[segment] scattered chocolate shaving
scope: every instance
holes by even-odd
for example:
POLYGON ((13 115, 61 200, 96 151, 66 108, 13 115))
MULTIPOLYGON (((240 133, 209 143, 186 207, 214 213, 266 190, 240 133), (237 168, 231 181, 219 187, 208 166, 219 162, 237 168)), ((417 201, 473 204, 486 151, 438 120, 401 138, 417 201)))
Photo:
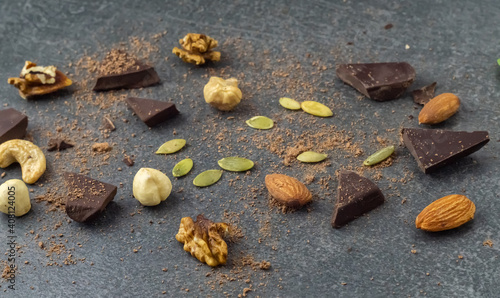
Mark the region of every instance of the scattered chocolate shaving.
POLYGON ((413 97, 414 102, 418 104, 424 105, 428 102, 433 98, 434 98, 435 93, 435 89, 437 84, 438 83, 434 82, 431 84, 423 87, 419 89, 414 90, 411 92, 413 97))
POLYGON ((48 151, 59 151, 66 150, 66 149, 74 147, 74 145, 66 142, 65 140, 56 138, 57 139, 50 139, 48 143, 48 151))
POLYGON ((389 29, 393 28, 393 24, 391 23, 389 23, 385 25, 384 28, 385 30, 389 30, 389 29))
POLYGON ((115 131, 116 129, 116 128, 113 122, 109 118, 105 116, 102 121, 102 129, 110 131, 115 131))
POLYGON ((111 151, 112 150, 112 146, 108 145, 110 144, 106 142, 102 143, 96 143, 92 145, 92 151, 100 153, 107 152, 111 151))
POLYGON ((126 154, 123 160, 123 161, 126 165, 130 167, 134 165, 135 163, 134 159, 131 157, 127 155, 126 154))

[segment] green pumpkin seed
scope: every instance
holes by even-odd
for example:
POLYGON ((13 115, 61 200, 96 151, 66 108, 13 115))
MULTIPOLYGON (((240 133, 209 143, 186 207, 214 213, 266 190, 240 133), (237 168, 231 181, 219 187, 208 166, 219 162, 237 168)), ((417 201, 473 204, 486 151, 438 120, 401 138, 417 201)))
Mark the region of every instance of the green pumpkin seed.
POLYGON ((283 97, 279 99, 279 101, 280 105, 287 109, 294 110, 300 110, 301 108, 301 104, 297 101, 293 99, 284 97, 283 97))
POLYGON ((254 166, 254 162, 248 159, 239 157, 227 157, 218 161, 219 166, 225 170, 230 171, 238 172, 250 170, 254 166))
POLYGON ((253 128, 258 129, 271 129, 274 125, 274 124, 273 120, 267 117, 263 116, 256 116, 246 121, 247 125, 248 125, 253 128))
POLYGON ((221 178, 223 171, 221 170, 208 170, 201 173, 193 180, 193 184, 196 186, 200 187, 204 187, 209 186, 215 183, 221 178))
POLYGON ((302 153, 296 158, 299 160, 299 161, 307 163, 313 163, 320 162, 327 158, 327 154, 324 154, 311 151, 307 151, 302 153))
POLYGON ((159 148, 156 152, 156 154, 170 154, 174 153, 178 151, 184 147, 186 143, 186 140, 182 139, 174 139, 169 141, 168 141, 163 144, 159 148))
POLYGON ((382 149, 376 152, 367 158, 363 163, 366 166, 371 166, 379 163, 383 161, 393 154, 395 150, 395 146, 389 146, 387 147, 382 149))
POLYGON ((189 173, 193 166, 193 160, 188 158, 185 159, 177 163, 174 167, 172 171, 173 176, 176 177, 180 177, 185 175, 189 173))
POLYGON ((333 113, 330 108, 320 103, 313 101, 305 101, 301 103, 301 108, 306 112, 315 116, 322 117, 328 117, 333 116, 333 113))

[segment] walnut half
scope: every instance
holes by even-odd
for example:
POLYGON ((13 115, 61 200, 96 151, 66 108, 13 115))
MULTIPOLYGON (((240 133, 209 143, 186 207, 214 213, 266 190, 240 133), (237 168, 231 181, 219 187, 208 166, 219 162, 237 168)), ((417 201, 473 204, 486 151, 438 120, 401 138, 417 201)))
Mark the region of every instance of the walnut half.
POLYGON ((19 78, 9 78, 8 83, 15 86, 19 91, 20 96, 25 99, 32 96, 41 95, 51 93, 63 88, 71 85, 72 81, 61 72, 57 70, 55 66, 51 66, 43 67, 27 60, 22 70, 19 78))
POLYGON ((212 51, 212 49, 218 46, 218 42, 214 39, 210 37, 203 34, 189 33, 182 39, 178 41, 184 49, 174 47, 172 52, 182 59, 185 62, 194 64, 198 65, 203 64, 208 60, 215 61, 220 61, 221 53, 216 51, 212 51))
POLYGON ((212 267, 225 264, 226 263, 228 251, 226 242, 222 239, 229 233, 229 225, 225 223, 214 223, 201 214, 197 216, 196 221, 193 221, 191 217, 185 217, 181 219, 179 231, 176 236, 176 238, 179 242, 184 243, 184 250, 190 253, 200 261, 212 267))

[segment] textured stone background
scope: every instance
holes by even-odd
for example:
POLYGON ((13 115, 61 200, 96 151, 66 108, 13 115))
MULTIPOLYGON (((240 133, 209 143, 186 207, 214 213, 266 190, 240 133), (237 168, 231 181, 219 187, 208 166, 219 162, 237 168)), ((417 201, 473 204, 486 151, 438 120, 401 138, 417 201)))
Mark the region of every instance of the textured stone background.
MULTIPOLYGON (((250 296, 304 297, 309 296, 379 297, 395 296, 460 297, 497 297, 499 292, 499 161, 500 67, 496 64, 500 23, 500 1, 100 1, 1 1, 0 5, 0 96, 1 102, 26 113, 30 120, 29 131, 38 145, 47 146, 46 132, 56 133, 55 122, 71 140, 79 140, 77 133, 66 128, 74 119, 89 136, 78 148, 89 151, 90 140, 111 142, 115 147, 107 165, 99 156, 89 158, 90 176, 116 185, 124 184, 99 221, 87 226, 67 221, 64 213, 48 211, 46 204, 33 202, 33 211, 16 221, 17 242, 21 247, 15 293, 6 289, 7 282, 0 282, 2 297, 157 297, 165 291, 167 296, 236 296, 251 286, 250 296), (328 150, 331 166, 316 174, 316 180, 333 176, 338 168, 360 164, 367 154, 377 149, 374 132, 398 145, 397 130, 402 126, 418 126, 408 115, 417 116, 419 109, 408 94, 399 100, 383 103, 357 99, 358 93, 335 78, 335 64, 349 62, 377 62, 409 61, 418 72, 413 88, 438 81, 437 93, 454 92, 463 100, 459 113, 438 127, 459 130, 488 130, 492 141, 480 151, 430 176, 420 172, 408 151, 399 145, 394 165, 381 170, 383 178, 376 182, 387 196, 387 204, 339 230, 333 230, 329 222, 335 198, 336 179, 331 179, 329 192, 316 183, 310 185, 316 199, 309 209, 286 215, 269 209, 263 183, 265 174, 277 171, 301 178, 310 165, 283 166, 278 155, 257 148, 253 141, 242 144, 235 140, 243 135, 264 136, 269 132, 258 132, 246 127, 244 120, 260 114, 272 117, 279 127, 314 133, 323 122, 351 132, 366 154, 356 158, 339 149, 328 150), (182 115, 150 131, 119 101, 104 111, 73 96, 78 87, 37 101, 22 101, 15 89, 5 83, 8 77, 17 75, 26 60, 55 65, 68 74, 78 73, 73 64, 87 53, 100 55, 133 36, 150 40, 153 34, 168 31, 156 44, 160 50, 149 57, 162 79, 162 85, 136 91, 115 92, 175 101, 182 115), (246 237, 230 246, 229 265, 213 270, 191 257, 174 238, 181 217, 204 213, 213 220, 222 220, 226 209, 229 214, 240 213, 237 224, 246 237), (477 204, 476 219, 462 228, 435 235, 414 229, 414 217, 432 201, 450 193, 464 193, 477 204), (154 208, 141 208, 132 195, 132 177, 140 167, 154 167, 169 174, 175 163, 189 155, 196 163, 188 178, 173 180, 174 191, 183 188, 183 193, 174 192, 166 202, 154 208), (220 74, 223 68, 225 76, 245 74, 241 87, 246 99, 232 114, 221 114, 204 104, 201 91, 209 75, 220 74), (203 32, 220 40, 223 62, 199 68, 181 63, 170 51, 187 32, 203 32), (226 172, 219 184, 199 190, 190 184, 197 173, 217 166, 216 161, 224 156, 240 154, 254 160, 257 165, 250 176, 226 172), (333 107, 336 116, 311 122, 309 114, 288 112, 277 105, 278 98, 286 95, 303 100, 312 98, 333 107), (74 258, 86 260, 70 266, 47 266, 46 252, 38 247, 38 241, 47 242, 51 235, 64 242, 74 258), (298 87, 288 95, 283 92, 287 79, 273 78, 272 71, 292 69, 297 62, 302 66, 300 72, 289 74, 299 81, 314 82, 314 92, 298 87), (174 157, 154 156, 153 151, 174 134, 188 140, 189 146, 174 157), (267 260, 272 263, 271 271, 254 271, 247 266, 237 275, 230 264, 243 255, 252 255, 256 261, 267 260), (111 114, 118 128, 107 139, 98 131, 101 116, 111 114), (213 124, 230 132, 218 151, 213 124), (129 169, 121 162, 123 150, 136 156, 137 164, 129 169), (246 277, 219 286, 221 274, 246 277), (411 172, 415 175, 406 184, 390 182, 411 172), (255 199, 248 199, 251 186, 259 189, 255 199), (487 238, 495 242, 492 248, 482 245, 487 238), (51 228, 61 220, 63 225, 55 231, 51 228), (395 26, 388 31, 383 28, 389 22, 395 26), (229 180, 237 178, 235 186, 229 187, 229 180), (41 235, 36 240, 29 230, 41 235)), ((34 197, 58 188, 57 180, 62 170, 80 171, 73 163, 57 160, 44 149, 50 166, 45 177, 34 187, 34 197)), ((6 251, 7 219, 0 216, 0 251, 6 251)), ((20 167, 11 166, 4 179, 20 177, 20 167)), ((78 158, 74 149, 62 154, 69 159, 78 158)), ((61 264, 68 253, 52 257, 61 264)))

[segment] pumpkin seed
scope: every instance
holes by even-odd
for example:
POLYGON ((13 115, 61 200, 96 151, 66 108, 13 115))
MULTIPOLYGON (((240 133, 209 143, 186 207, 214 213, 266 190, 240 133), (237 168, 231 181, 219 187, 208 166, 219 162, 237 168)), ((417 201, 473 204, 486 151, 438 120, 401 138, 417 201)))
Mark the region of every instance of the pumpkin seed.
POLYGON ((186 143, 186 140, 182 139, 174 139, 169 141, 168 141, 163 144, 159 148, 156 152, 156 154, 170 154, 174 153, 178 151, 184 147, 186 143))
POLYGON ((306 112, 315 116, 322 117, 328 117, 333 116, 333 113, 330 108, 320 103, 313 101, 305 101, 301 103, 301 108, 306 112))
POLYGON ((189 158, 187 158, 177 163, 174 167, 172 171, 173 176, 176 177, 180 177, 185 175, 189 173, 193 166, 193 160, 189 158))
POLYGON ((395 150, 395 146, 388 146, 376 152, 368 157, 363 163, 363 165, 367 166, 371 166, 379 163, 383 161, 393 154, 395 150))
POLYGON ((279 101, 280 105, 287 109, 294 110, 300 110, 301 108, 301 106, 299 102, 295 100, 290 98, 283 97, 279 99, 279 101))
POLYGON ((248 159, 239 157, 227 157, 218 161, 219 166, 225 170, 238 172, 250 170, 254 166, 254 162, 248 159))
POLYGON ((247 125, 248 125, 253 128, 258 129, 271 129, 274 125, 274 124, 273 120, 267 117, 263 116, 256 116, 246 121, 247 125))
POLYGON ((221 178, 223 170, 208 170, 201 173, 193 180, 193 184, 196 186, 200 187, 204 187, 209 186, 215 183, 221 178))
POLYGON ((313 163, 320 162, 327 158, 327 154, 318 153, 313 151, 306 151, 297 156, 297 159, 302 162, 309 163, 313 163))

